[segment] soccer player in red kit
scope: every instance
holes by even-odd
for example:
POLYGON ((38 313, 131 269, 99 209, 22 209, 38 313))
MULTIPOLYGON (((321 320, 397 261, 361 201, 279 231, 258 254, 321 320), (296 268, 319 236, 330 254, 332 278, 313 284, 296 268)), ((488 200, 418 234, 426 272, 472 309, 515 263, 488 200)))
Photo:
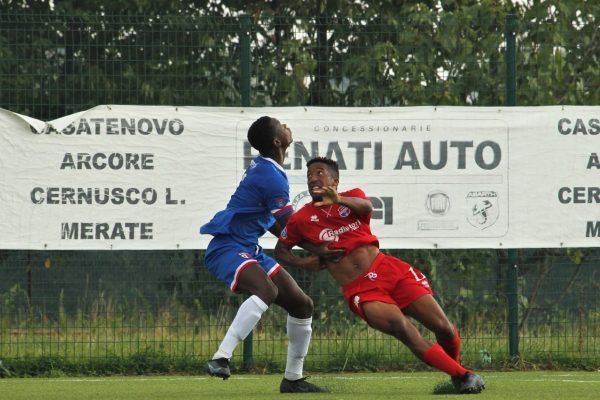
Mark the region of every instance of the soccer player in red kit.
POLYGON ((306 241, 318 246, 328 245, 330 250, 343 249, 345 254, 338 259, 322 262, 332 276, 342 286, 348 307, 372 327, 395 337, 403 343, 420 359, 429 365, 450 375, 458 393, 480 393, 485 387, 483 378, 460 365, 460 341, 458 330, 449 320, 433 296, 428 280, 418 269, 399 259, 380 252, 377 238, 370 230, 372 204, 363 191, 357 188, 341 193, 336 192, 339 181, 339 167, 334 160, 318 156, 307 163, 307 178, 308 188, 313 200, 291 216, 281 233, 273 255, 282 264, 295 267, 316 270, 317 262, 311 262, 292 253, 292 248, 301 242, 306 241), (433 344, 424 338, 406 316, 413 317, 434 333, 438 343, 433 344))

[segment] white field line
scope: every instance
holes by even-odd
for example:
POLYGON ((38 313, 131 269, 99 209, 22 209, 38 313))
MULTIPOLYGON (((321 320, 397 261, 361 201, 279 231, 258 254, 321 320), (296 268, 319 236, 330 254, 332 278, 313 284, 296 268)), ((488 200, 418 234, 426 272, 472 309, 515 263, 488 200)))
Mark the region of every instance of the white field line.
POLYGON ((515 379, 515 381, 526 382, 555 382, 574 383, 600 383, 600 380, 579 380, 559 379, 515 379))
MULTIPOLYGON (((0 379, 0 385, 4 382, 20 380, 24 383, 28 382, 32 379, 43 380, 49 383, 54 382, 117 382, 140 381, 199 381, 213 379, 218 379, 213 377, 201 376, 161 377, 160 376, 148 377, 135 377, 107 377, 85 378, 32 378, 0 379)), ((330 379, 339 380, 410 380, 414 379, 421 380, 430 380, 435 376, 411 376, 407 375, 397 376, 382 376, 374 372, 372 376, 311 376, 312 380, 330 379)), ((523 382, 553 382, 576 383, 600 383, 600 379, 591 379, 581 380, 579 374, 562 374, 552 375, 544 374, 538 379, 512 379, 523 382), (570 378, 572 379, 562 379, 559 377, 570 378)), ((255 380, 262 379, 262 376, 231 376, 230 380, 255 380)), ((482 374, 485 379, 503 378, 505 376, 482 374)), ((434 378, 444 379, 446 375, 440 374, 434 378)))
MULTIPOLYGON (((18 380, 23 380, 23 382, 31 381, 33 379, 40 381, 53 382, 114 382, 143 381, 188 381, 201 380, 216 379, 218 378, 204 377, 124 377, 122 378, 108 377, 109 376, 101 378, 13 378, 13 381, 18 380)), ((231 380, 253 380, 262 379, 259 377, 247 377, 232 377, 231 380)), ((0 383, 9 381, 6 379, 0 379, 0 383)))
MULTIPOLYGON (((30 379, 43 380, 47 382, 116 382, 139 381, 188 381, 218 379, 210 377, 124 377, 120 378, 107 376, 102 378, 14 378, 12 381, 22 379, 24 383, 30 379)), ((331 379, 340 380, 408 380, 414 379, 427 380, 432 377, 422 376, 378 376, 375 372, 373 376, 328 376, 324 377, 320 376, 310 376, 311 380, 331 379)), ((245 376, 232 376, 229 380, 254 380, 263 379, 259 376, 253 377, 245 376)), ((8 380, 0 380, 0 384, 8 380)), ((443 378, 445 376, 439 375, 443 378)))

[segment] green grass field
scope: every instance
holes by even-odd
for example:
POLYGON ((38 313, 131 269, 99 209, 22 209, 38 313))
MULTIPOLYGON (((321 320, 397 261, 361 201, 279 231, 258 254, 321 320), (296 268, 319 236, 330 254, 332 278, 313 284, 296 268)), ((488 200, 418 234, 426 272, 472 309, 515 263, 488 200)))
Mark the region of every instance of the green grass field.
MULTIPOLYGON (((434 399, 455 398, 459 396, 448 392, 449 386, 444 374, 435 372, 405 373, 387 372, 389 373, 375 373, 318 374, 311 377, 312 382, 330 387, 333 393, 325 394, 303 394, 281 395, 277 389, 282 375, 236 375, 226 381, 204 376, 148 376, 128 377, 32 378, 0 379, 0 398, 12 400, 24 399, 67 400, 75 399, 98 400, 102 399, 113 400, 127 399, 132 400, 176 400, 189 399, 264 400, 290 397, 296 400, 320 398, 334 400, 434 399)), ((600 392, 600 372, 554 372, 541 371, 537 372, 491 372, 482 374, 486 382, 487 389, 479 395, 469 395, 484 399, 534 400, 541 399, 597 399, 600 392)))

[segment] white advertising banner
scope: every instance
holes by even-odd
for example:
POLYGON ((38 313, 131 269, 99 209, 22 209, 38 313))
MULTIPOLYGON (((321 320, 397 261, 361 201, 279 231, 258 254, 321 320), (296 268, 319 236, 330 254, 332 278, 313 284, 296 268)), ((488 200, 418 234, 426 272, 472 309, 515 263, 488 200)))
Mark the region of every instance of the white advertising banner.
MULTIPOLYGON (((340 164, 340 191, 361 187, 373 201, 372 231, 379 236, 381 248, 481 248, 600 247, 600 107, 492 107, 280 108, 244 108, 117 106, 100 106, 47 123, 0 109, 0 249, 205 249, 211 237, 199 234, 197 229, 218 211, 224 208, 250 161, 258 154, 246 141, 247 128, 263 114, 275 117, 292 128, 294 143, 290 146, 285 164, 290 182, 290 195, 296 208, 308 202, 305 161, 315 156, 328 156, 340 164)), ((272 249, 276 239, 267 233, 261 244, 272 249)))

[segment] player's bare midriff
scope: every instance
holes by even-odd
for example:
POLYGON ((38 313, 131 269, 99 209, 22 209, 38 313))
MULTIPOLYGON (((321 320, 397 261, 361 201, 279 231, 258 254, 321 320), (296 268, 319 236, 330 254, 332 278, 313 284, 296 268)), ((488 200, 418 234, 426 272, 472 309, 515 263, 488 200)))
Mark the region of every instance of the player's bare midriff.
POLYGON ((379 252, 379 247, 372 245, 364 245, 353 250, 348 254, 343 257, 337 262, 331 262, 327 263, 328 271, 339 284, 343 286, 353 281, 367 271, 374 261, 379 252))

